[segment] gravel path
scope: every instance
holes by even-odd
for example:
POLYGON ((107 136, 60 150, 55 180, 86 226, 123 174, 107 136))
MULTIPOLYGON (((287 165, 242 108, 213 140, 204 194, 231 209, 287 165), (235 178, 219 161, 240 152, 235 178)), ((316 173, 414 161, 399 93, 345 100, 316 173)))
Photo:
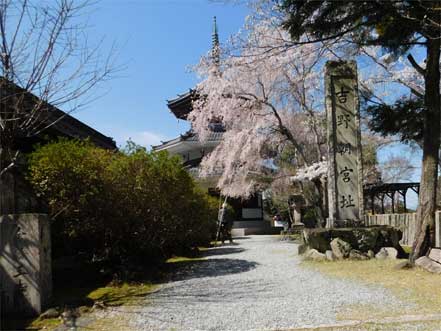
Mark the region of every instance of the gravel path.
POLYGON ((207 251, 205 260, 177 263, 182 265, 174 275, 170 282, 162 286, 160 290, 149 296, 145 306, 135 308, 127 319, 131 330, 197 331, 224 330, 275 330, 331 324, 336 321, 336 313, 342 306, 360 303, 367 304, 399 304, 398 300, 387 291, 379 287, 366 286, 350 281, 333 279, 299 266, 300 259, 296 253, 296 244, 280 241, 275 236, 252 236, 236 240, 236 244, 213 248, 207 251))

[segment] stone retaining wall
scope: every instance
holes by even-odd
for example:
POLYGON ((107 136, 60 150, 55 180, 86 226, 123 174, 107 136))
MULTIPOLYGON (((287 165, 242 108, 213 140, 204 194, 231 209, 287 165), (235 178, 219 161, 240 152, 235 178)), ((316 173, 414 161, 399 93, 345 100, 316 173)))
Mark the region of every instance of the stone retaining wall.
MULTIPOLYGON (((376 225, 389 225, 395 227, 399 229, 403 232, 403 237, 400 243, 401 245, 412 246, 416 231, 415 227, 416 223, 416 213, 409 213, 405 214, 387 214, 365 215, 365 224, 369 226, 376 225)), ((436 211, 435 226, 436 240, 435 247, 441 247, 441 211, 436 211)))

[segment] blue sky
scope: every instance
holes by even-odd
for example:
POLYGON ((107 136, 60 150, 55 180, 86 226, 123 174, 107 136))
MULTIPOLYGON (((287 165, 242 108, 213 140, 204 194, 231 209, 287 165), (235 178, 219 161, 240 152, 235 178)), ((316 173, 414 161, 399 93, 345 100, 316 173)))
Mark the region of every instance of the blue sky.
POLYGON ((226 4, 205 0, 101 0, 90 15, 91 29, 87 31, 91 39, 105 36, 105 46, 109 47, 114 40, 118 45, 118 62, 126 67, 115 79, 105 83, 103 89, 104 95, 80 111, 73 115, 77 118, 116 140, 118 144, 122 144, 129 138, 147 147, 152 144, 158 144, 160 140, 170 139, 187 130, 187 124, 176 119, 168 110, 165 100, 174 98, 179 93, 184 93, 197 82, 197 77, 188 70, 188 66, 197 63, 200 57, 211 49, 211 41, 213 16, 217 16, 218 26, 221 42, 240 29, 248 12, 246 7, 235 4, 226 4))

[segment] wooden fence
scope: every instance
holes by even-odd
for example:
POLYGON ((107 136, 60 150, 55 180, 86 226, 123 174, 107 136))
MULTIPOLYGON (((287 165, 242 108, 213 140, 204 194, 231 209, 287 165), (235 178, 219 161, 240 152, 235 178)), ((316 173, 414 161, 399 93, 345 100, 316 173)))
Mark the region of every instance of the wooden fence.
MULTIPOLYGON (((370 225, 389 225, 395 227, 399 229, 403 232, 403 237, 400 242, 402 245, 411 246, 413 242, 415 235, 416 213, 407 213, 405 214, 385 214, 365 215, 365 224, 369 226, 370 225)), ((436 238, 435 247, 441 247, 441 211, 437 211, 435 221, 435 230, 436 238)))
POLYGON ((365 215, 365 224, 369 226, 372 225, 389 225, 399 229, 403 232, 403 237, 399 244, 411 246, 415 235, 415 227, 416 213, 408 213, 406 214, 385 214, 365 215))

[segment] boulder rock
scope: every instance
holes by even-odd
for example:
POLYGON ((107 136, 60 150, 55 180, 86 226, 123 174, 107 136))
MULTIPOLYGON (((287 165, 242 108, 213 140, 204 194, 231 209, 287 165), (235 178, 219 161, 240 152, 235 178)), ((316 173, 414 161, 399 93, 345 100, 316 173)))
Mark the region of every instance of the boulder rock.
POLYGON ((372 250, 368 250, 367 255, 370 259, 375 258, 375 254, 372 250))
POLYGON ((40 319, 47 319, 58 318, 60 316, 60 312, 55 308, 51 308, 47 310, 42 314, 40 315, 40 319))
POLYGON ((325 253, 327 260, 332 261, 336 260, 335 259, 334 255, 332 251, 333 250, 327 250, 325 253))
POLYGON ((441 274, 441 264, 434 261, 428 257, 426 256, 424 256, 419 258, 415 261, 415 265, 424 269, 430 272, 438 274, 441 274))
POLYGON ((441 263, 441 249, 437 248, 432 248, 429 253, 428 257, 434 261, 436 262, 441 263))
POLYGON ((332 240, 330 244, 332 252, 335 257, 335 258, 340 259, 347 258, 352 248, 350 244, 339 238, 336 238, 332 240))
POLYGON ((310 260, 317 261, 325 261, 326 259, 326 255, 322 253, 321 253, 315 249, 309 249, 305 254, 305 258, 310 260))
POLYGON ((376 248, 379 235, 379 231, 376 231, 370 228, 361 228, 359 229, 354 229, 353 233, 356 241, 356 245, 352 245, 355 247, 359 250, 363 252, 367 252, 376 248))
POLYGON ((392 259, 396 259, 398 255, 398 251, 395 248, 391 247, 384 247, 380 249, 380 251, 374 256, 378 259, 385 259, 387 258, 392 259))
POLYGON ((375 258, 378 259, 386 259, 388 257, 387 252, 386 250, 382 249, 381 248, 379 252, 375 254, 375 258))
POLYGON ((304 244, 308 246, 309 248, 318 250, 318 251, 323 253, 330 249, 329 245, 331 240, 332 240, 330 231, 325 231, 328 229, 308 229, 303 231, 303 238, 304 244))
POLYGON ((364 253, 360 251, 352 249, 349 254, 349 259, 356 260, 369 260, 369 257, 364 253))
POLYGON ((303 232, 303 238, 304 244, 311 248, 317 249, 319 252, 324 253, 331 248, 330 244, 333 239, 339 238, 352 246, 352 248, 360 251, 366 253, 370 250, 377 252, 383 247, 394 247, 398 253, 398 257, 406 257, 406 254, 399 243, 402 237, 402 232, 398 229, 388 226, 371 226, 370 227, 336 228, 305 229, 303 232))
POLYGON ((393 247, 383 247, 382 249, 386 250, 388 258, 395 259, 397 259, 398 255, 398 250, 393 247))
POLYGON ((298 247, 298 254, 301 255, 307 252, 309 248, 308 247, 308 246, 304 244, 300 244, 298 247))

